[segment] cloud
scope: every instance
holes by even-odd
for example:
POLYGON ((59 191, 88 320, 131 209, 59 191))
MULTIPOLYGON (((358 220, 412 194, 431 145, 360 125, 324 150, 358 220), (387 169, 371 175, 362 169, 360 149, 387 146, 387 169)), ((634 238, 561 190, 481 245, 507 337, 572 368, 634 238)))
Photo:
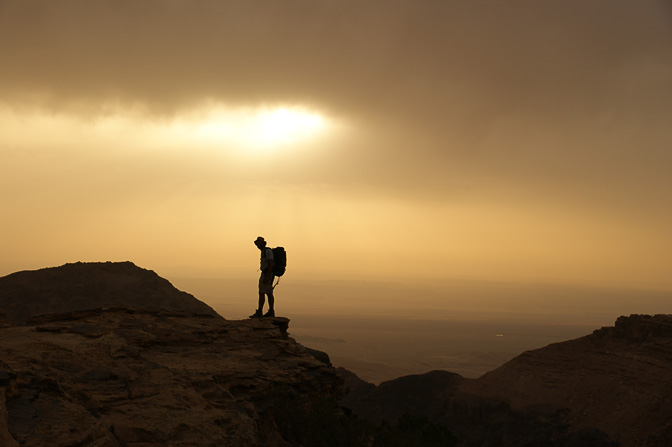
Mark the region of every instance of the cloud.
POLYGON ((643 57, 663 56, 670 38, 666 25, 656 14, 662 6, 657 2, 574 1, 551 4, 520 0, 510 3, 475 1, 468 5, 434 0, 415 2, 395 0, 347 2, 324 0, 309 3, 296 0, 275 3, 251 1, 162 1, 124 2, 102 1, 9 1, 4 1, 0 16, 3 41, 12 43, 3 47, 3 94, 14 88, 44 91, 62 101, 74 98, 143 100, 155 105, 174 105, 213 96, 225 101, 285 100, 295 98, 327 102, 354 109, 362 107, 392 112, 404 103, 409 109, 428 108, 436 113, 452 100, 467 108, 465 101, 486 102, 493 113, 513 102, 524 106, 531 94, 545 93, 541 101, 588 93, 595 98, 604 92, 599 86, 610 73, 643 57))

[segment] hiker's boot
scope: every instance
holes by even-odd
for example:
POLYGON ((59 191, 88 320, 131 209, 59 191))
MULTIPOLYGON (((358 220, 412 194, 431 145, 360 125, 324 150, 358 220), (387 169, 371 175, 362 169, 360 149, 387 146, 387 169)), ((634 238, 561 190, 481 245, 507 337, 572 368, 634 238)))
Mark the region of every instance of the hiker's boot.
POLYGON ((261 310, 259 309, 257 309, 254 314, 250 315, 249 318, 261 318, 263 315, 261 310))
POLYGON ((262 315, 265 317, 275 317, 275 313, 273 309, 269 309, 266 314, 262 315))

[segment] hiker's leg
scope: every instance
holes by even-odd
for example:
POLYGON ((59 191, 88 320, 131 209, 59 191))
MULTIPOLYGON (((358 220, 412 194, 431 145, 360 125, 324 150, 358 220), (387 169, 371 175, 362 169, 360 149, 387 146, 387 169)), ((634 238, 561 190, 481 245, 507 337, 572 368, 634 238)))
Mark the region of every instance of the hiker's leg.
MULTIPOLYGON (((259 292, 258 311, 261 312, 265 303, 265 294, 261 292, 259 292)), ((269 299, 269 306, 270 304, 270 297, 269 299)))
POLYGON ((267 294, 268 296, 269 310, 273 311, 274 309, 274 297, 273 292, 271 292, 267 294))

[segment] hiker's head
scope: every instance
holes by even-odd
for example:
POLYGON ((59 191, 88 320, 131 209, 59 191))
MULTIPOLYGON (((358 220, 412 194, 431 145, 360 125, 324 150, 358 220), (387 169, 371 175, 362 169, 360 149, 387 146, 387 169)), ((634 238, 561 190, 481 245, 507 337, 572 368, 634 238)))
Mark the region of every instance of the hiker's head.
POLYGON ((266 242, 263 237, 259 236, 254 242, 254 243, 258 248, 262 248, 266 246, 266 242))

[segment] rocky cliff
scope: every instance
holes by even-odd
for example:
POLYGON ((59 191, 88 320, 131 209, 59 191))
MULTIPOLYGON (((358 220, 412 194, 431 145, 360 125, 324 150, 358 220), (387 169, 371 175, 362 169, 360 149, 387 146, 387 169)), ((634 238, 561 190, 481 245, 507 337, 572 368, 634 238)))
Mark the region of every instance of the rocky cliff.
POLYGON ((277 446, 298 445, 296 430, 309 410, 319 404, 338 417, 338 408, 335 404, 337 379, 328 359, 294 342, 280 327, 287 321, 271 319, 229 321, 209 315, 119 307, 34 318, 25 326, 0 329, 0 446, 94 446, 99 447, 144 446, 277 446))
POLYGON ((169 282, 152 271, 143 269, 130 262, 83 263, 79 262, 58 267, 41 269, 36 271, 22 271, 0 278, 0 308, 6 315, 6 319, 16 324, 24 324, 30 317, 47 313, 58 313, 119 305, 128 305, 149 308, 177 310, 193 313, 202 313, 217 316, 216 312, 210 307, 189 294, 176 289, 169 282))

